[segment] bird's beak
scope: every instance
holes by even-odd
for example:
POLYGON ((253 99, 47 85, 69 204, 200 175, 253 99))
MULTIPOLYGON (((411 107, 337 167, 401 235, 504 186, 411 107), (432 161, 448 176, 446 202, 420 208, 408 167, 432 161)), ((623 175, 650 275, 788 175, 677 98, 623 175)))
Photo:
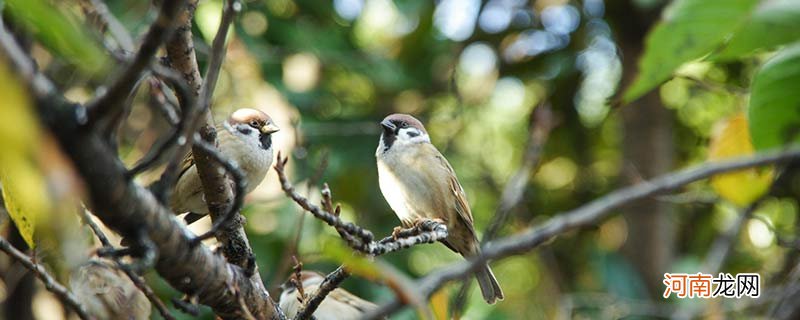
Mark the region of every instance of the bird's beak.
POLYGON ((384 120, 379 124, 388 131, 394 132, 397 128, 395 124, 388 120, 384 120))
POLYGON ((261 128, 261 132, 265 134, 271 134, 280 130, 280 128, 273 124, 267 124, 261 128))

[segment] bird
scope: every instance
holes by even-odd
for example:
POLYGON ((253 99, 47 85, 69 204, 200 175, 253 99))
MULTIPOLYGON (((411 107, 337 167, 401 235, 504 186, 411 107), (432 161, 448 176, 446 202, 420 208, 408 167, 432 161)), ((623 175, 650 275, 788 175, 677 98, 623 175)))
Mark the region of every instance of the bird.
POLYGON ((130 279, 117 268, 104 260, 93 258, 80 266, 70 274, 70 289, 76 297, 86 308, 89 314, 98 319, 115 319, 138 320, 149 319, 151 312, 151 304, 142 291, 138 289, 130 279))
MULTIPOLYGON (((317 320, 343 320, 360 319, 369 312, 377 309, 377 305, 373 303, 360 298, 341 288, 336 288, 328 294, 315 311, 313 315, 317 320)), ((291 279, 282 285, 282 292, 279 301, 279 305, 288 318, 294 318, 299 311, 303 304, 300 300, 300 293, 295 282, 291 279)), ((299 281, 302 285, 304 294, 307 296, 302 299, 308 299, 310 295, 317 291, 324 278, 322 274, 312 271, 301 271, 299 281)))
MULTIPOLYGON (((451 165, 432 143, 426 130, 420 121, 408 114, 391 114, 383 119, 380 123, 382 130, 376 154, 380 191, 404 227, 410 227, 419 222, 428 219, 439 221, 447 226, 448 236, 441 242, 452 250, 466 258, 477 256, 480 252, 480 246, 474 230, 472 213, 465 193, 451 165)), ((489 265, 485 264, 475 273, 483 298, 487 303, 492 304, 505 297, 489 265)))
MULTIPOLYGON (((280 130, 269 115, 259 110, 247 108, 241 108, 233 112, 228 119, 217 126, 218 149, 220 153, 236 163, 247 179, 246 193, 253 191, 262 181, 266 175, 273 161, 273 146, 272 135, 280 130)), ((170 198, 170 208, 177 214, 189 212, 185 219, 187 223, 191 223, 208 214, 209 210, 203 195, 203 188, 198 174, 193 155, 190 151, 184 159, 174 190, 170 198)))

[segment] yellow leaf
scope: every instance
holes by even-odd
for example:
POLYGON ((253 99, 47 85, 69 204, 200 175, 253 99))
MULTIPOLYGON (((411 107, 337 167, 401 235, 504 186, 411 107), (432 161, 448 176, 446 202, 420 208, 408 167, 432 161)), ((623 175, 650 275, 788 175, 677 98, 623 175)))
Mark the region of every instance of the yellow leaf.
POLYGON ((37 146, 40 139, 38 123, 32 113, 32 104, 20 80, 15 77, 6 64, 4 57, 0 56, 0 98, 4 102, 0 110, 0 151, 0 180, 5 205, 12 220, 17 226, 22 236, 30 247, 34 247, 34 227, 38 217, 50 210, 50 204, 46 182, 36 163, 37 146))
POLYGON ((430 299, 430 308, 432 311, 435 320, 444 320, 448 319, 448 296, 446 288, 442 288, 444 289, 439 290, 432 295, 430 299))
MULTIPOLYGON (((747 206, 764 194, 770 187, 774 173, 772 167, 768 168, 751 168, 714 176, 711 180, 712 187, 721 197, 739 206, 747 206)), ((748 129, 747 119, 743 113, 739 113, 721 122, 713 134, 709 148, 709 160, 719 160, 727 158, 746 156, 754 153, 754 149, 748 129)))

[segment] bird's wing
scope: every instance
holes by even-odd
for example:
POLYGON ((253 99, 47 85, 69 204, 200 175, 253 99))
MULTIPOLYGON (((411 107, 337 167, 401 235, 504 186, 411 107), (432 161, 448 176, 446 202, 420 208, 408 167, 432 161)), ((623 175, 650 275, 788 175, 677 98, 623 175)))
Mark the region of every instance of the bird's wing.
POLYGON ((334 298, 334 300, 339 301, 363 313, 376 309, 377 305, 369 301, 362 299, 343 289, 337 288, 330 293, 331 298, 334 298))
POLYGON ((184 158, 181 165, 181 169, 179 174, 178 175, 179 178, 181 176, 194 165, 194 160, 193 153, 190 148, 190 150, 189 151, 184 158))
MULTIPOLYGON (((179 174, 178 177, 182 176, 185 172, 186 171, 190 169, 195 163, 192 150, 190 148, 188 152, 182 162, 181 169, 179 174)), ((222 124, 218 124, 214 126, 217 133, 221 132, 221 130, 226 130, 224 126, 222 124)), ((219 139, 219 134, 218 137, 219 139)))
POLYGON ((458 216, 474 235, 473 219, 468 201, 465 193, 452 167, 444 156, 431 144, 425 144, 434 151, 436 151, 431 153, 438 159, 438 162, 446 172, 447 182, 449 186, 449 190, 454 197, 454 207, 458 214, 458 216))

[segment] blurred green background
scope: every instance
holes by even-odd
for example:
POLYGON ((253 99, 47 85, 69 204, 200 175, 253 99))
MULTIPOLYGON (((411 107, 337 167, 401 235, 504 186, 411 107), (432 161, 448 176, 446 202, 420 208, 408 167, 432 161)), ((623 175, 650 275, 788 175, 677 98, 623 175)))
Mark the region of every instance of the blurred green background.
MULTIPOLYGON (((327 182, 343 209, 343 217, 383 236, 399 224, 378 189, 374 154, 380 133, 378 122, 392 112, 410 113, 422 120, 439 150, 449 159, 467 193, 481 238, 496 214, 504 187, 523 164, 530 143, 542 148, 527 177, 520 203, 513 207, 497 237, 513 234, 626 185, 707 160, 712 140, 721 138, 720 124, 746 110, 750 80, 771 52, 758 52, 744 59, 711 62, 693 61, 683 65, 675 77, 631 104, 620 104, 618 91, 633 82, 648 30, 658 22, 667 1, 651 0, 443 0, 439 1, 383 0, 248 0, 235 22, 212 109, 218 122, 236 107, 257 107, 272 115, 281 124, 277 145, 290 159, 291 177, 300 191, 318 201, 320 184, 327 182), (538 129, 546 139, 531 138, 538 129)), ((566 234, 533 252, 492 263, 507 300, 487 306, 473 284, 467 297, 464 319, 665 318, 677 310, 699 310, 705 319, 745 318, 766 313, 771 302, 759 299, 663 300, 663 272, 706 272, 712 245, 737 224, 744 204, 718 196, 709 182, 697 182, 675 194, 638 203, 591 228, 566 234)), ((331 256, 329 243, 341 241, 333 229, 305 214, 281 193, 273 171, 258 190, 249 196, 244 213, 262 277, 276 298, 290 270, 293 254, 309 269, 329 273, 340 263, 331 256)), ((777 241, 795 234, 799 181, 791 177, 768 196, 734 234, 731 250, 718 272, 760 272, 764 289, 783 281, 796 262, 797 254, 777 241)), ((95 86, 110 78, 75 66, 82 64, 53 53, 59 49, 36 43, 30 53, 71 100, 87 101, 95 86)), ((129 166, 136 162, 165 130, 165 123, 150 105, 146 88, 142 88, 121 134, 120 156, 129 166)), ((462 258, 439 244, 421 246, 380 257, 414 279, 462 258)), ((223 0, 200 0, 193 29, 201 68, 206 65, 210 44, 219 22, 223 0)), ((148 1, 107 1, 112 12, 137 39, 154 19, 156 12, 148 1)), ((394 293, 380 285, 353 276, 343 287, 376 303, 389 301, 394 293)), ((80 28, 91 29, 76 1, 52 2, 80 28)), ((147 277, 165 298, 179 296, 153 273, 147 277)), ((734 194, 758 187, 733 181, 734 194)), ((89 40, 102 45, 109 40, 91 30, 89 40)), ((454 283, 443 289, 452 299, 461 285, 454 283)), ((410 309, 393 318, 408 319, 419 317, 410 309)), ((155 171, 140 178, 143 184, 158 176, 155 171)), ((732 144, 750 144, 748 136, 732 144)), ((204 307, 204 319, 213 318, 204 307)))

